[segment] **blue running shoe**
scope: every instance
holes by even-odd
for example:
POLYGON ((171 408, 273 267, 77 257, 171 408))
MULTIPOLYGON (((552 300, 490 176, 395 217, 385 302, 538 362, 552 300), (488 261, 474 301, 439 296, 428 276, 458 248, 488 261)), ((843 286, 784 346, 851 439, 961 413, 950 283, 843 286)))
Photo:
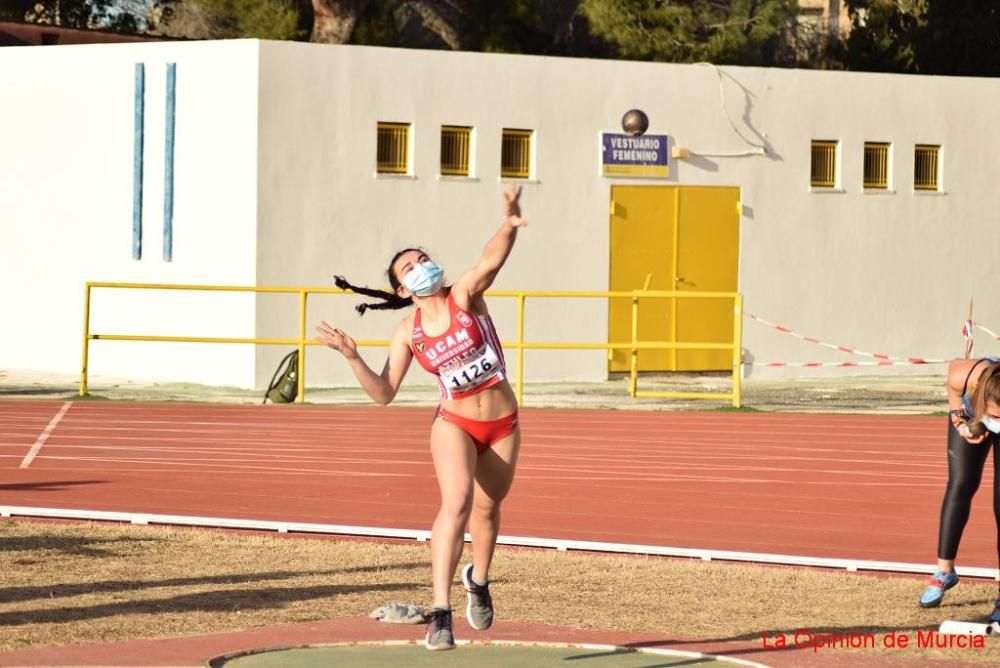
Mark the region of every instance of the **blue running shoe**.
POLYGON ((991 614, 989 618, 989 622, 994 623, 1000 623, 1000 599, 995 600, 995 607, 991 614))
POLYGON ((941 571, 937 571, 930 577, 928 585, 924 590, 920 598, 920 607, 925 608, 938 607, 941 602, 946 591, 958 584, 959 580, 957 573, 953 572, 945 573, 941 571))

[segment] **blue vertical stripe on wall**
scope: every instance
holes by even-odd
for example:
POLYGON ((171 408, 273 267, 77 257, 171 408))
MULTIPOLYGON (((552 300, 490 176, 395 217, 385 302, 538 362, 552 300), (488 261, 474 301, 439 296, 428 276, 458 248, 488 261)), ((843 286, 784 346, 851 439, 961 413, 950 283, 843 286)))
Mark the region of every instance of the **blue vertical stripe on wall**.
POLYGON ((172 261, 172 236, 174 163, 175 104, 176 63, 168 63, 166 74, 166 132, 164 202, 163 257, 164 261, 172 261))
POLYGON ((141 259, 142 247, 142 216, 143 170, 144 107, 144 63, 136 63, 134 81, 134 138, 133 161, 133 201, 132 224, 132 258, 136 260, 141 259))

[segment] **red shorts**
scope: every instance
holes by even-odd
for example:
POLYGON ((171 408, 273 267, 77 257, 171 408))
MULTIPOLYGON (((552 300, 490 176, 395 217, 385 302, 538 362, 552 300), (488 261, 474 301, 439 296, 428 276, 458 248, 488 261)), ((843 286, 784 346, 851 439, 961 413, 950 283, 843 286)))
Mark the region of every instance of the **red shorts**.
POLYGON ((439 406, 434 418, 440 418, 456 426, 466 433, 473 441, 478 452, 482 452, 514 432, 518 428, 519 420, 517 411, 500 419, 488 421, 480 421, 462 417, 450 412, 439 406))

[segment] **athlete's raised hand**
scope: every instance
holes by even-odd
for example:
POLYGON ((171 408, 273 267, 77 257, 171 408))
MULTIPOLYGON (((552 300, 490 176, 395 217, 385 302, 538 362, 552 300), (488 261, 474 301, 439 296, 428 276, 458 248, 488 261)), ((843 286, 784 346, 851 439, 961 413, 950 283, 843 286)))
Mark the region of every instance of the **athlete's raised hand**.
POLYGON ((505 203, 504 216, 505 220, 513 227, 522 227, 527 225, 527 221, 521 217, 521 212, 519 204, 519 199, 521 192, 521 186, 518 184, 510 184, 504 193, 504 205, 505 203))
POLYGON ((358 357, 356 342, 340 329, 334 328, 324 321, 315 329, 320 335, 315 339, 330 348, 339 351, 345 358, 352 359, 358 357))

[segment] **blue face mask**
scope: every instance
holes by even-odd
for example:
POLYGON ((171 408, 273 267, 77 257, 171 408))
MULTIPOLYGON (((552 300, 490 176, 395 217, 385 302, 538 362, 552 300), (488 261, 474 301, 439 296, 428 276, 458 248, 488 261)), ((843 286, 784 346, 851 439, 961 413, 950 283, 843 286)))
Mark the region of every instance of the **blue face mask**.
POLYGON ((987 430, 994 434, 1000 434, 1000 421, 994 419, 989 416, 983 416, 980 421, 987 430))
POLYGON ((437 292, 443 284, 444 270, 432 261, 428 260, 417 264, 404 276, 402 283, 404 287, 416 296, 423 297, 429 296, 437 292))

